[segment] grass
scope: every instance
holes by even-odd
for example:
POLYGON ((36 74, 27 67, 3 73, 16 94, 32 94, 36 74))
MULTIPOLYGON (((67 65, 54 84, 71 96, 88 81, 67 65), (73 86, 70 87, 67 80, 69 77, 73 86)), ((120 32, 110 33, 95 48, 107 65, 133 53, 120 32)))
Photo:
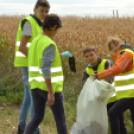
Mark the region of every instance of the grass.
MULTIPOLYGON (((81 79, 80 77, 76 79, 76 75, 72 74, 68 71, 68 73, 70 73, 68 77, 65 78, 64 89, 64 103, 65 107, 66 117, 68 132, 70 132, 70 130, 73 124, 76 120, 76 105, 77 99, 82 87, 81 84, 81 79), (70 75, 70 79, 69 77, 70 75)), ((19 117, 20 109, 20 105, 13 105, 3 104, 4 110, 0 110, 0 134, 16 134, 17 130, 19 117)), ((56 126, 51 109, 48 107, 46 108, 45 117, 43 121, 40 125, 41 133, 44 134, 55 134, 57 133, 56 126)), ((130 119, 130 114, 129 110, 125 112, 125 121, 127 129, 129 134, 133 134, 132 131, 132 123, 130 119)), ((29 121, 30 119, 30 114, 28 120, 29 121)), ((109 134, 110 134, 110 128, 108 133, 109 134)))

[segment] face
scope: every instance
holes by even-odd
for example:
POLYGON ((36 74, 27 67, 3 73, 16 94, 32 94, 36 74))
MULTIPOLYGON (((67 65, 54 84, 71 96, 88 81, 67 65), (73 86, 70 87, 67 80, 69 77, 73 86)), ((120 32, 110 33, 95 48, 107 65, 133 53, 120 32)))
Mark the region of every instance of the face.
POLYGON ((115 45, 117 44, 111 44, 110 48, 111 46, 111 51, 115 53, 120 49, 121 44, 115 45))
POLYGON ((84 55, 85 58, 87 63, 92 64, 90 65, 95 66, 96 65, 98 61, 98 57, 96 53, 93 51, 88 51, 90 52, 86 52, 84 55))
POLYGON ((35 6, 34 11, 34 15, 39 19, 43 21, 45 17, 49 12, 49 9, 51 8, 40 6, 37 8, 35 6))

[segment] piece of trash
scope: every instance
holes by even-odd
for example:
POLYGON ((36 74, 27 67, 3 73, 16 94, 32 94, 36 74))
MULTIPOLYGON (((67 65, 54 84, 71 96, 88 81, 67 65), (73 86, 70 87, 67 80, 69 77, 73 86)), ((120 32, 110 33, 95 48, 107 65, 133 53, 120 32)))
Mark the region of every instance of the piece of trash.
POLYGON ((74 72, 76 72, 75 62, 75 58, 73 57, 69 57, 69 62, 70 70, 74 72))

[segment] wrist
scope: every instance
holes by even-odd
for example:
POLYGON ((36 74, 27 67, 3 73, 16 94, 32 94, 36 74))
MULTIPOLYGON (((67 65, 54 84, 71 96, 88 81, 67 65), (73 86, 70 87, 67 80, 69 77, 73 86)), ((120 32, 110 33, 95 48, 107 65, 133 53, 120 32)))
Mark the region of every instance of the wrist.
POLYGON ((53 94, 53 90, 52 89, 48 91, 49 94, 53 94))
POLYGON ((100 80, 98 76, 98 74, 96 74, 96 78, 99 80, 100 80))

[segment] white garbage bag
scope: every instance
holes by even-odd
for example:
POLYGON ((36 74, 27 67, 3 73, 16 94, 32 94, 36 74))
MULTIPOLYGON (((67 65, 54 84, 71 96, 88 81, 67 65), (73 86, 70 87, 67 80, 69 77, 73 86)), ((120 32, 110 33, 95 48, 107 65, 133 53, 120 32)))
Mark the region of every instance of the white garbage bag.
POLYGON ((106 106, 109 99, 114 93, 114 87, 110 84, 104 81, 94 80, 94 78, 93 77, 89 77, 86 82, 79 96, 77 103, 77 114, 76 123, 73 124, 70 134, 107 134, 108 125, 107 112, 106 106))

